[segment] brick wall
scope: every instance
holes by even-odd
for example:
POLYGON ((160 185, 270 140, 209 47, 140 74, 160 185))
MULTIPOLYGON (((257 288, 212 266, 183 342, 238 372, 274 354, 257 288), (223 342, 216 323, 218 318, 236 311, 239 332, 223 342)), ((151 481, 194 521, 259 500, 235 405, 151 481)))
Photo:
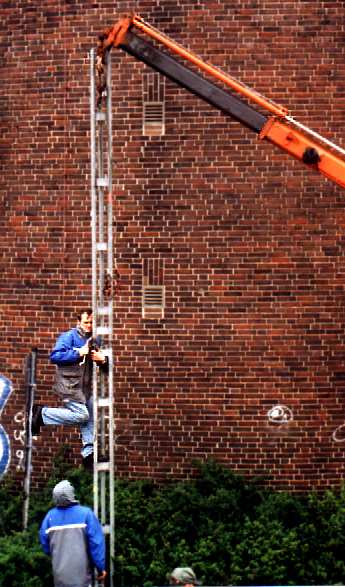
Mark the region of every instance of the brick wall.
MULTIPOLYGON (((113 50, 114 206, 115 261, 118 274, 115 303, 116 462, 119 475, 165 479, 193 475, 193 459, 214 458, 246 476, 263 475, 266 483, 278 488, 302 490, 338 486, 342 478, 345 443, 333 441, 332 433, 344 423, 344 244, 345 234, 344 191, 298 163, 169 81, 165 85, 166 135, 159 137, 142 136, 142 76, 149 69, 120 51, 113 50), (164 320, 143 320, 141 310, 143 263, 155 259, 167 292, 164 320), (294 418, 287 426, 268 423, 267 411, 278 403, 292 408, 294 418)), ((47 1, 43 3, 1 0, 0 4, 1 50, 1 248, 1 373, 13 381, 13 391, 1 415, 1 423, 11 438, 11 470, 14 475, 19 461, 21 418, 24 400, 23 361, 32 346, 40 347, 37 396, 40 402, 55 405, 51 389, 54 370, 47 359, 57 335, 74 324, 76 307, 90 300, 91 286, 89 110, 89 49, 97 45, 97 34, 132 7, 125 2, 47 1)), ((289 109, 298 120, 344 146, 345 64, 345 4, 335 1, 292 0, 284 3, 248 0, 200 2, 186 0, 138 1, 135 8, 144 18, 198 54, 289 109)), ((76 428, 45 429, 34 450, 34 482, 45 479, 61 444, 67 444, 70 463, 78 463, 79 440, 76 428)))

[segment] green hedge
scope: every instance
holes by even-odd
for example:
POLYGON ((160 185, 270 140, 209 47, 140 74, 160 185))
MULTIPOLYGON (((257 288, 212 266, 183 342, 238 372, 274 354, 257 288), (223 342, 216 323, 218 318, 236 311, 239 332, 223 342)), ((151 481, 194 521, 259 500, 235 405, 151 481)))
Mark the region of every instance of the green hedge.
POLYGON ((166 571, 180 565, 192 566, 205 585, 301 585, 345 583, 345 491, 310 494, 305 496, 264 490, 258 482, 249 482, 214 463, 199 466, 199 476, 195 480, 158 487, 149 482, 121 483, 117 484, 116 581, 120 586, 137 585, 164 585, 166 571))
MULTIPOLYGON (((166 585, 166 572, 177 566, 192 566, 205 585, 295 585, 345 584, 345 489, 301 495, 266 490, 256 481, 249 482, 215 463, 198 464, 199 473, 194 480, 158 485, 150 481, 116 481, 116 550, 115 557, 116 585, 123 587, 166 585)), ((45 513, 51 505, 51 489, 57 481, 67 477, 71 480, 82 503, 91 505, 92 493, 92 476, 79 470, 66 471, 60 463, 44 491, 31 497, 30 522, 27 532, 21 532, 21 497, 13 494, 14 488, 4 482, 0 487, 0 587, 38 587, 52 584, 49 558, 42 553, 38 541, 38 528, 45 513)))

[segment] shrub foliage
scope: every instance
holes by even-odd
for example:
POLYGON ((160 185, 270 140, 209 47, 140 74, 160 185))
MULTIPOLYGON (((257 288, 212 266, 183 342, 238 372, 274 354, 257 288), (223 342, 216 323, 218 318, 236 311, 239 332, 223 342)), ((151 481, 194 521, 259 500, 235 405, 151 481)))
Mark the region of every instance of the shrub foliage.
MULTIPOLYGON (((115 501, 116 523, 115 584, 120 587, 166 585, 166 573, 176 566, 192 566, 204 585, 306 585, 345 584, 345 489, 303 495, 269 491, 256 481, 248 481, 215 463, 198 464, 198 474, 194 480, 158 485, 151 481, 116 481, 115 501)), ((52 584, 50 560, 41 550, 38 540, 38 528, 46 512, 51 506, 51 490, 55 483, 63 478, 69 478, 74 485, 81 503, 91 506, 92 492, 92 478, 90 474, 77 470, 64 471, 61 465, 56 470, 45 490, 31 497, 30 522, 27 531, 21 531, 22 500, 8 482, 0 484, 0 587, 18 586, 39 587, 52 584)))

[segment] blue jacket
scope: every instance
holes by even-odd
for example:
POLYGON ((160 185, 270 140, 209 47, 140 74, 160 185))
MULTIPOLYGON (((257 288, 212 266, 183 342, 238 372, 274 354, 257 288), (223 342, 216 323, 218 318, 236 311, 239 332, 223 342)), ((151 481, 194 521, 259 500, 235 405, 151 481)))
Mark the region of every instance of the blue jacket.
POLYGON ((39 534, 42 547, 46 554, 51 555, 55 587, 83 587, 91 582, 91 567, 95 567, 99 573, 105 570, 105 542, 101 525, 91 509, 76 503, 67 507, 55 507, 48 512, 42 523, 39 534))
POLYGON ((59 366, 72 365, 81 361, 81 358, 77 349, 78 349, 85 345, 91 335, 83 336, 76 327, 70 330, 61 334, 58 338, 54 348, 50 355, 50 361, 59 366))
MULTIPOLYGON (((70 400, 82 403, 87 403, 92 394, 92 374, 94 365, 89 354, 85 358, 80 356, 78 349, 85 345, 91 337, 91 334, 83 336, 76 327, 60 335, 50 356, 50 361, 57 366, 56 378, 53 390, 64 400, 70 400)), ((107 372, 108 368, 108 363, 100 365, 102 371, 107 372)), ((100 347, 100 340, 96 339, 96 346, 100 347)))

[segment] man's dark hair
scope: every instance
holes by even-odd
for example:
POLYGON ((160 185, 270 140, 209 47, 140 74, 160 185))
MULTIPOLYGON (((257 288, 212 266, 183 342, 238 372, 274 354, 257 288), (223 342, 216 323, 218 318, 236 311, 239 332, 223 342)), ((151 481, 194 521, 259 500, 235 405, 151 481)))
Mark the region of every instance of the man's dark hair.
POLYGON ((83 309, 79 311, 77 315, 77 319, 80 321, 83 314, 86 313, 88 317, 92 314, 92 308, 88 307, 88 308, 83 309))

